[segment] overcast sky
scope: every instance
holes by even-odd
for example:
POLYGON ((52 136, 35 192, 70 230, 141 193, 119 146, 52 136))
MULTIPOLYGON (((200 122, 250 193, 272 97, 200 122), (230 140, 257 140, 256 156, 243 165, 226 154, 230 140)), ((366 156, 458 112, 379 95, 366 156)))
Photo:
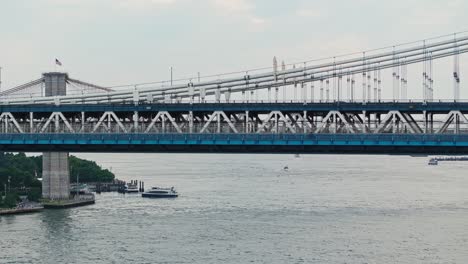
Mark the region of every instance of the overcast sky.
POLYGON ((169 67, 173 65, 175 77, 188 77, 197 73, 208 74, 270 66, 273 55, 288 62, 306 60, 395 44, 461 31, 468 30, 468 0, 402 0, 384 1, 362 0, 320 0, 140 0, 0 0, 0 65, 3 69, 3 83, 2 90, 40 77, 41 72, 54 70, 54 61, 57 57, 63 64, 63 69, 75 78, 105 86, 154 81, 169 78, 169 67))

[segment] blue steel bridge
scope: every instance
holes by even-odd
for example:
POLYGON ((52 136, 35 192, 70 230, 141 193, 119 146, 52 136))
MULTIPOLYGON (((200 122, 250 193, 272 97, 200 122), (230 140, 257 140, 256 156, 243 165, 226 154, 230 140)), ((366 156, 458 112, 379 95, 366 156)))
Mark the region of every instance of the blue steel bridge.
POLYGON ((323 153, 397 153, 411 154, 468 153, 468 102, 460 98, 460 60, 468 50, 468 35, 460 33, 408 44, 321 60, 291 64, 279 63, 275 57, 271 67, 229 74, 113 87, 105 87, 70 78, 68 74, 59 72, 44 73, 41 78, 0 93, 0 151, 147 152, 323 153), (453 85, 438 87, 434 84, 434 65, 449 61, 453 68, 444 81, 453 85), (450 99, 440 100, 434 96, 435 88, 451 95, 450 99), (418 74, 408 74, 418 69, 418 74))
POLYGON ((2 114, 0 118, 0 145, 3 150, 18 151, 154 152, 227 152, 312 153, 324 152, 341 153, 463 153, 468 150, 468 120, 464 117, 468 110, 468 102, 335 102, 331 103, 196 103, 106 104, 32 105, 7 105, 0 107, 2 114))

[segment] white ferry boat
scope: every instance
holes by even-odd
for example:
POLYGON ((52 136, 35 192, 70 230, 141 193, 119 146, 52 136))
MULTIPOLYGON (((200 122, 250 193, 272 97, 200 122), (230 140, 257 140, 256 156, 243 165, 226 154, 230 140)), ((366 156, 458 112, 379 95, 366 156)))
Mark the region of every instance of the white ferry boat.
POLYGON ((153 187, 152 189, 148 191, 143 193, 142 196, 143 197, 154 198, 174 198, 178 197, 178 194, 174 187, 168 188, 153 187))

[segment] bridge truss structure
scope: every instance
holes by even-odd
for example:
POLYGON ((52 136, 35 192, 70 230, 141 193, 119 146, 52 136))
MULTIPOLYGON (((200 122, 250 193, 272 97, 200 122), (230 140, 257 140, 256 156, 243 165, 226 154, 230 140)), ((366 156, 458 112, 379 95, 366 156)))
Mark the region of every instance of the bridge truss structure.
POLYGON ((397 153, 404 152, 419 153, 464 152, 468 151, 468 103, 444 102, 378 103, 348 103, 337 102, 312 104, 294 103, 235 103, 192 104, 188 103, 172 104, 128 104, 42 105, 19 106, 13 105, 0 107, 0 148, 7 150, 64 151, 129 151, 238 152, 356 152, 397 153))
POLYGON ((367 103, 334 102, 334 103, 215 103, 195 104, 184 103, 176 104, 143 104, 139 105, 127 104, 67 105, 54 106, 56 105, 4 106, 0 107, 0 133, 78 133, 82 134, 95 133, 108 133, 125 134, 129 133, 152 134, 315 134, 468 134, 468 103, 453 102, 367 103))

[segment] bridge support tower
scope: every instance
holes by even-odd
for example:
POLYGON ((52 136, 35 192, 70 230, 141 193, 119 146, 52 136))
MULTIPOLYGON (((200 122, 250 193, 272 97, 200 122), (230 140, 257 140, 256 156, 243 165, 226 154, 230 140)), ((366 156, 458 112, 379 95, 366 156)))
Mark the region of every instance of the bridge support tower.
MULTIPOLYGON (((62 199, 69 199, 70 195, 70 183, 69 164, 68 160, 69 154, 68 152, 43 152, 43 168, 42 175, 43 179, 42 184, 42 195, 44 199, 51 199, 55 200, 62 199)), ((44 73, 43 75, 45 83, 44 94, 46 96, 57 96, 66 95, 66 87, 67 73, 52 72, 54 73, 44 73)))

